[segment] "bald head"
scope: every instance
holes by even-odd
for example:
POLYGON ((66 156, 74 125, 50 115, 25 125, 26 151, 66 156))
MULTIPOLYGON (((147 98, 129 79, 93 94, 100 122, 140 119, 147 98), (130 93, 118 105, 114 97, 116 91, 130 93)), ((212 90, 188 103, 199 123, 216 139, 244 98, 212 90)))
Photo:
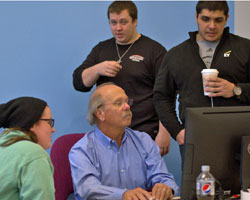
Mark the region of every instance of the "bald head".
POLYGON ((91 98, 96 96, 100 96, 99 95, 103 98, 104 101, 109 98, 113 98, 111 97, 114 96, 114 92, 118 92, 126 94, 125 93, 125 92, 122 88, 118 86, 113 83, 108 82, 110 83, 105 83, 97 87, 93 94, 91 98))

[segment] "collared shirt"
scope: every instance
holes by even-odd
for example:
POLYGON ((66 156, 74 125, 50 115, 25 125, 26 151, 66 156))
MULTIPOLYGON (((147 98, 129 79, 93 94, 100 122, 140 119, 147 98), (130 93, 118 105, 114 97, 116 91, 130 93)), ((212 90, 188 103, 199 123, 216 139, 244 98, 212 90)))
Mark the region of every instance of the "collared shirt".
MULTIPOLYGON (((157 75, 163 58, 166 53, 166 49, 161 44, 142 34, 140 38, 136 40, 132 47, 122 59, 122 70, 114 77, 100 76, 96 82, 96 86, 100 85, 107 82, 112 82, 124 89, 128 97, 133 99, 133 104, 130 108, 133 114, 133 117, 130 126, 133 129, 143 131, 149 134, 153 138, 155 138, 158 132, 159 123, 159 119, 153 104, 153 89, 155 81, 157 75)), ((100 42, 95 46, 82 64, 74 71, 73 80, 74 88, 79 91, 86 92, 90 91, 93 86, 87 87, 83 84, 82 71, 97 64, 107 60, 118 60, 119 58, 117 54, 116 40, 113 36, 112 38, 100 42)), ((122 54, 127 50, 130 45, 118 45, 119 53, 122 54)))
POLYGON ((145 189, 153 187, 155 183, 163 183, 170 187, 177 195, 178 188, 172 175, 168 171, 165 162, 161 157, 157 144, 152 140, 148 134, 127 128, 125 130, 120 148, 118 146, 116 142, 103 134, 97 127, 95 130, 88 133, 72 147, 69 156, 76 200, 98 199, 117 200, 122 199, 122 196, 125 191, 139 187, 145 189))

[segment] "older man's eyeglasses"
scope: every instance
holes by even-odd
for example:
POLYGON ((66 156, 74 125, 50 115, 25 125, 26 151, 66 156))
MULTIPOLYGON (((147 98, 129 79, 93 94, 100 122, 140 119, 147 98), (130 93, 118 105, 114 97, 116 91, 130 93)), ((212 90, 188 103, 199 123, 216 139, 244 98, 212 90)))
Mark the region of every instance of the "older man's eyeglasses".
POLYGON ((50 126, 52 129, 54 126, 54 124, 55 120, 53 119, 38 119, 41 120, 46 121, 50 126))
POLYGON ((117 107, 121 107, 125 104, 129 104, 127 105, 132 106, 133 104, 133 99, 129 99, 131 98, 124 100, 118 100, 112 103, 109 103, 101 104, 100 107, 102 106, 111 104, 117 107))

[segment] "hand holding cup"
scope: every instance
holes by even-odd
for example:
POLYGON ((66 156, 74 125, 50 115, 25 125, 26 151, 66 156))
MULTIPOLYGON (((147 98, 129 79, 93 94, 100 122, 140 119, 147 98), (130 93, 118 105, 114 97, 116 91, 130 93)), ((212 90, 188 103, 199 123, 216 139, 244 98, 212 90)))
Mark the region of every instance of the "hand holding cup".
POLYGON ((204 95, 207 96, 212 92, 205 92, 205 87, 206 89, 205 83, 206 85, 206 79, 212 77, 216 78, 217 76, 218 78, 218 73, 219 73, 217 69, 203 69, 202 72, 201 70, 203 83, 204 95))

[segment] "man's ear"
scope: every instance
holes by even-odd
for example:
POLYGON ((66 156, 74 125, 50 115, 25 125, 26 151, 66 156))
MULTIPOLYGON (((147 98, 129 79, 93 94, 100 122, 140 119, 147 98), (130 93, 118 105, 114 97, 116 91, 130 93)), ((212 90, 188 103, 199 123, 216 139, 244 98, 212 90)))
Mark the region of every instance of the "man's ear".
POLYGON ((198 24, 198 16, 197 12, 195 12, 195 16, 196 24, 198 24))
POLYGON ((96 112, 94 113, 97 119, 101 120, 99 121, 104 121, 105 119, 105 115, 103 109, 99 108, 98 108, 96 112))
POLYGON ((226 17, 226 21, 228 21, 229 17, 229 13, 226 17))
POLYGON ((135 24, 136 28, 137 26, 137 19, 134 19, 132 23, 135 24))

